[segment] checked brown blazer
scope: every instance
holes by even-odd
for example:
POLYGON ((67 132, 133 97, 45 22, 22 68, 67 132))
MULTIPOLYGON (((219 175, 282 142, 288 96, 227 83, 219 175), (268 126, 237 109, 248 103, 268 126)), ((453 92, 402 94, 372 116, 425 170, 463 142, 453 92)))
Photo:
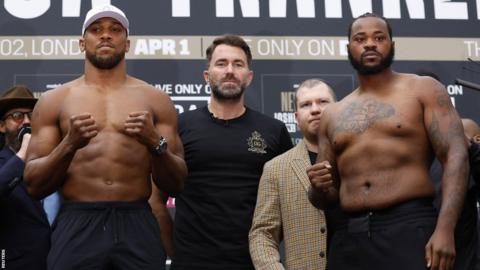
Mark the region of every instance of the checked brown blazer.
POLYGON ((311 166, 305 142, 301 141, 297 146, 271 160, 265 164, 260 182, 252 226, 249 235, 249 247, 252 260, 257 270, 276 269, 306 269, 310 270, 325 269, 326 263, 326 226, 324 212, 317 209, 308 201, 307 194, 310 184, 306 171, 307 167, 311 166), (279 244, 282 239, 284 241, 285 249, 285 261, 280 263, 279 244))

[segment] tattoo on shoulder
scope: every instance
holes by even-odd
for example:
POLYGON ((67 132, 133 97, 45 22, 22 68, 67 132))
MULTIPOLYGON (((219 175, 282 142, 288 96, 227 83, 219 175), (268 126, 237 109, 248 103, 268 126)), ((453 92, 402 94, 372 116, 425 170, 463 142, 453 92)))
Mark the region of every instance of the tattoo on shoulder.
POLYGON ((444 155, 445 153, 445 147, 447 144, 446 138, 443 135, 440 129, 439 121, 436 115, 433 111, 432 116, 432 118, 430 128, 429 126, 428 130, 430 137, 430 139, 432 146, 436 149, 437 155, 444 155))
POLYGON ((379 102, 373 99, 368 99, 358 102, 353 102, 347 105, 339 114, 335 121, 335 133, 340 132, 362 133, 379 121, 383 119, 391 117, 395 114, 395 108, 390 104, 379 102))
POLYGON ((448 136, 449 140, 453 138, 464 138, 464 133, 460 131, 463 130, 463 126, 461 121, 451 121, 449 124, 448 132, 448 136))
POLYGON ((448 117, 447 115, 448 127, 445 131, 441 130, 439 118, 434 111, 432 117, 431 123, 428 129, 429 137, 430 135, 430 140, 436 152, 436 154, 442 156, 446 154, 447 147, 449 142, 456 138, 463 138, 463 133, 461 132, 462 126, 461 122, 454 117, 448 117))
POLYGON ((436 96, 437 104, 441 107, 448 107, 450 104, 450 99, 447 93, 442 89, 437 89, 435 94, 436 96))

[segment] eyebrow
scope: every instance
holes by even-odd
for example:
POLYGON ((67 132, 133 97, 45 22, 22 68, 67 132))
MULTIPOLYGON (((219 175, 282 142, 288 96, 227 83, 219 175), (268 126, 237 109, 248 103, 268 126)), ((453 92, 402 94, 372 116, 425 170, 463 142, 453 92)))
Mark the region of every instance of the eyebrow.
MULTIPOLYGON (((368 33, 365 31, 361 31, 363 32, 360 32, 352 34, 352 38, 354 36, 361 35, 365 35, 368 33)), ((381 30, 377 30, 372 33, 374 34, 386 34, 387 32, 381 30)))
MULTIPOLYGON (((226 58, 220 58, 216 60, 215 59, 215 63, 220 62, 226 62, 230 61, 226 58)), ((239 62, 244 64, 247 62, 242 59, 235 59, 231 62, 235 63, 239 63, 239 62)))

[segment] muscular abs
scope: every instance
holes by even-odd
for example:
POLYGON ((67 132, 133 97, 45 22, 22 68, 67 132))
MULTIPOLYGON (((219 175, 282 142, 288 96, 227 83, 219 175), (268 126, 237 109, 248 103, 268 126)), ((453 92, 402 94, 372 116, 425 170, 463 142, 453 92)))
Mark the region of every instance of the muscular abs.
POLYGON ((150 182, 150 155, 145 146, 133 138, 124 133, 124 123, 129 113, 135 111, 149 110, 147 101, 139 98, 141 89, 117 89, 117 91, 103 92, 94 88, 79 87, 72 88, 64 101, 63 108, 59 118, 61 132, 65 135, 69 127, 69 120, 71 116, 87 112, 90 113, 98 126, 99 132, 87 145, 76 152, 68 170, 67 175, 63 188, 63 194, 67 200, 86 201, 113 201, 117 200, 130 201, 148 199, 151 191, 150 182))
POLYGON ((429 164, 424 160, 430 160, 430 148, 424 128, 421 107, 414 98, 403 97, 398 100, 394 97, 382 100, 372 97, 353 97, 342 102, 335 112, 335 116, 329 130, 329 135, 337 160, 341 182, 340 193, 340 199, 343 208, 349 211, 359 211, 371 209, 381 209, 409 199, 428 196, 433 196, 434 191, 428 175, 429 164))

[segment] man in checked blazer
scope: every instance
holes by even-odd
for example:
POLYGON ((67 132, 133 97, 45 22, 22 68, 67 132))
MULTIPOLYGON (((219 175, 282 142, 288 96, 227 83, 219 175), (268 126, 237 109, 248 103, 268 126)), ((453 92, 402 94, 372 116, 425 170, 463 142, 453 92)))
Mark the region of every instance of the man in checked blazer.
POLYGON ((326 258, 327 228, 324 212, 312 206, 308 199, 307 194, 310 184, 306 171, 316 160, 317 144, 316 133, 323 110, 327 105, 336 101, 335 93, 324 81, 317 79, 311 79, 301 83, 296 92, 296 110, 295 115, 297 123, 304 137, 295 147, 265 164, 259 186, 257 201, 252 225, 249 235, 249 241, 250 253, 256 270, 275 269, 326 269, 326 258), (285 247, 285 261, 282 263, 278 245, 283 239, 285 247))

